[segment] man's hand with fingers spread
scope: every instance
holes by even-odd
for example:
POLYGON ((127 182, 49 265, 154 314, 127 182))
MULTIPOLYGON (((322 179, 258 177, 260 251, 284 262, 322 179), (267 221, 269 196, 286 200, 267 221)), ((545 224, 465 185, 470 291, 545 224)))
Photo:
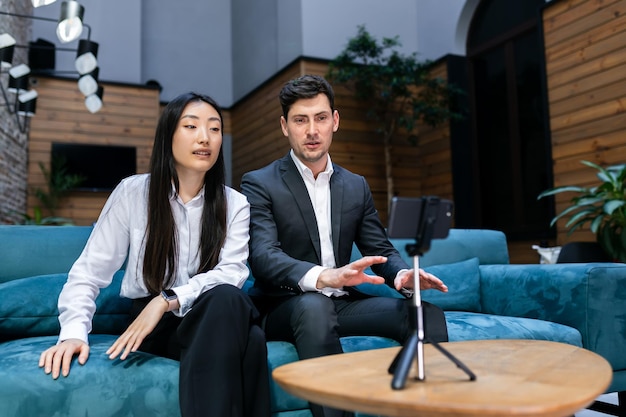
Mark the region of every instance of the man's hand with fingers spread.
POLYGON ((318 278, 317 287, 319 289, 327 287, 336 288, 341 288, 345 286, 354 286, 362 283, 383 284, 385 280, 381 277, 368 275, 362 271, 375 264, 385 263, 388 258, 381 256, 367 256, 358 260, 339 268, 330 268, 323 271, 318 278))
MULTIPOLYGON (((448 288, 438 277, 423 270, 419 268, 420 290, 432 289, 436 289, 442 292, 447 292, 448 288)), ((414 289, 414 270, 412 269, 400 274, 396 277, 394 284, 395 288, 399 291, 401 288, 410 289, 414 289)))

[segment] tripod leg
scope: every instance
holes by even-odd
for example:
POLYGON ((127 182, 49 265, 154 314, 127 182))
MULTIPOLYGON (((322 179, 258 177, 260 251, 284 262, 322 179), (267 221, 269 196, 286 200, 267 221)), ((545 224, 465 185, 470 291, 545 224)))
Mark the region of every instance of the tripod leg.
POLYGON ((418 342, 417 337, 417 333, 414 333, 407 341, 392 363, 389 368, 389 372, 393 374, 392 382, 391 385, 393 389, 398 390, 404 388, 412 363, 415 357, 418 342))
POLYGON ((436 342, 431 341, 431 344, 445 356, 453 362, 456 366, 464 371, 468 376, 471 381, 476 380, 476 375, 462 362, 451 353, 441 346, 436 342))

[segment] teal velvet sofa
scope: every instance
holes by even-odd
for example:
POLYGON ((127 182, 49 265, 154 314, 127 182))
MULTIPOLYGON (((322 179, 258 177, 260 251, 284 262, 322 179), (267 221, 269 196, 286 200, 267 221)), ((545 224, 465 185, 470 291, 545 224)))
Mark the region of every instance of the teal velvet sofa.
MULTIPOLYGON (((109 361, 104 352, 126 325, 130 301, 118 296, 123 270, 117 273, 111 286, 101 291, 97 301, 98 307, 90 340, 91 354, 85 366, 73 365, 70 377, 53 381, 37 365, 40 352, 54 343, 59 330, 56 301, 71 265, 79 255, 91 231, 91 227, 75 226, 51 227, 1 225, 0 231, 0 415, 9 417, 72 416, 135 416, 178 416, 178 362, 140 352, 133 354, 125 361, 109 361)), ((445 310, 450 340, 527 338, 550 340, 582 346, 605 357, 614 369, 613 381, 607 392, 626 391, 626 265, 615 263, 537 265, 510 265, 505 236, 497 231, 452 229, 448 238, 433 241, 431 248, 420 260, 420 266, 437 274, 448 284, 450 291, 446 294, 423 290, 423 298, 439 305, 445 310)), ((272 382, 271 391, 273 412, 276 417, 310 417, 307 403, 288 394, 272 382)), ((268 365, 270 370, 298 359, 293 345, 285 342, 268 342, 268 365)), ((394 341, 376 337, 348 337, 341 340, 346 352, 398 345, 394 341)), ((397 297, 398 293, 385 287, 363 285, 362 289, 377 295, 397 297)), ((394 245, 411 262, 404 249, 409 240, 393 240, 394 245)), ((250 286, 254 278, 250 277, 245 288, 250 286)), ((355 248, 354 257, 360 256, 355 248)))

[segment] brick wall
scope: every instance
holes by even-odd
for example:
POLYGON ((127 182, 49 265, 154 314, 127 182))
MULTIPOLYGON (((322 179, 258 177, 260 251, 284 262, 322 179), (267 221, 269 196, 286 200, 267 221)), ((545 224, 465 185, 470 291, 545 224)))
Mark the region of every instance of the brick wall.
MULTIPOLYGON (((22 213, 26 211, 27 185, 28 139, 27 134, 21 134, 14 115, 10 114, 5 103, 4 97, 0 97, 1 104, 0 109, 0 223, 12 223, 20 217, 14 213, 22 213)), ((18 45, 26 45, 31 37, 31 19, 18 18, 0 15, 0 33, 8 33, 15 38, 18 45)), ((31 1, 19 0, 3 0, 2 5, 2 10, 18 14, 32 14, 32 8, 31 1)), ((13 65, 27 63, 27 50, 23 48, 15 48, 13 59, 13 65)), ((0 76, 0 80, 6 88, 8 81, 8 73, 5 69, 0 76)))

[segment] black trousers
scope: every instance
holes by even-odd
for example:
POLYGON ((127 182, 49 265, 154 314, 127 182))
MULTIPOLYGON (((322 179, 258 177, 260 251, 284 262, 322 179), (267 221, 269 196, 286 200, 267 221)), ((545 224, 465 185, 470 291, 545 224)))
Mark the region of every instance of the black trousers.
MULTIPOLYGON (((288 298, 270 310, 265 319, 265 332, 268 340, 282 340, 294 343, 300 359, 318 357, 343 352, 339 337, 359 335, 387 337, 403 343, 410 337, 414 321, 409 321, 409 309, 413 300, 384 297, 360 297, 348 296, 336 298, 310 292, 288 298)), ((448 340, 447 327, 443 311, 439 307, 423 301, 424 323, 426 337, 435 342, 443 342, 448 340)), ((353 414, 311 404, 311 409, 314 417, 349 416, 353 414)))
MULTIPOLYGON (((179 390, 180 409, 183 417, 270 417, 269 378, 267 364, 267 350, 265 336, 259 325, 259 314, 248 296, 236 287, 224 284, 207 291, 197 299, 191 311, 181 318, 169 312, 164 316, 155 329, 142 343, 140 350, 180 361, 179 390)), ((146 305, 147 299, 134 301, 131 317, 135 318, 146 305)))

